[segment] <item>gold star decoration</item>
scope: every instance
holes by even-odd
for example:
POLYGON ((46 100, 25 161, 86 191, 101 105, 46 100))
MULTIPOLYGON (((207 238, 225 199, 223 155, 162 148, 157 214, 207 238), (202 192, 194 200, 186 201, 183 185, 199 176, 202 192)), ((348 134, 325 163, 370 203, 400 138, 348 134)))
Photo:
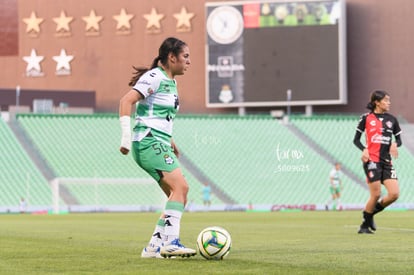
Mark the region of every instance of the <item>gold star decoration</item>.
POLYGON ((132 14, 127 14, 125 9, 123 7, 119 15, 114 15, 113 17, 117 22, 117 30, 130 30, 131 28, 130 20, 135 16, 132 14))
POLYGON ((191 24, 190 20, 194 17, 194 13, 188 13, 184 5, 181 9, 180 13, 175 13, 174 16, 177 20, 177 23, 176 28, 178 32, 187 32, 191 31, 191 24))
POLYGON ((89 32, 99 32, 100 27, 99 24, 102 19, 103 21, 103 17, 101 16, 97 16, 95 12, 96 11, 92 9, 90 12, 89 16, 83 16, 82 18, 86 23, 85 31, 89 32))
POLYGON ((40 25, 44 20, 43 18, 39 18, 37 17, 35 12, 33 10, 29 18, 23 18, 23 22, 27 24, 26 31, 26 33, 36 33, 36 34, 40 32, 40 25))
POLYGON ((56 32, 70 32, 70 28, 69 25, 70 23, 73 19, 73 17, 67 17, 65 11, 62 10, 59 17, 54 17, 53 20, 57 25, 56 28, 56 32))
POLYGON ((148 32, 153 33, 159 33, 161 30, 160 19, 161 21, 164 17, 164 15, 162 14, 157 14, 157 12, 155 8, 152 8, 150 14, 144 14, 143 16, 147 21, 147 23, 146 28, 148 32))

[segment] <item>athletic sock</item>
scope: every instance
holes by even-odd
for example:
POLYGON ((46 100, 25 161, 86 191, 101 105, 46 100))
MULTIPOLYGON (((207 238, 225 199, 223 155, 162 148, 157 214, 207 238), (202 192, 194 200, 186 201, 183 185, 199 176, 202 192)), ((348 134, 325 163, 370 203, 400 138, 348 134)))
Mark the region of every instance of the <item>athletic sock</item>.
POLYGON ((171 201, 167 201, 165 211, 164 210, 165 218, 165 225, 164 232, 166 236, 166 241, 169 242, 177 238, 179 238, 180 232, 180 223, 181 219, 184 209, 184 204, 179 202, 171 201))
POLYGON ((165 228, 165 222, 164 218, 160 218, 157 223, 155 227, 154 231, 149 243, 150 246, 158 247, 162 245, 162 244, 165 239, 165 232, 164 234, 165 228))
POLYGON ((373 221, 373 214, 371 213, 369 213, 365 211, 363 211, 363 222, 361 226, 361 227, 365 227, 367 228, 371 226, 373 221))
POLYGON ((378 201, 375 206, 373 211, 373 215, 377 214, 379 212, 383 211, 385 207, 379 202, 381 201, 378 201))

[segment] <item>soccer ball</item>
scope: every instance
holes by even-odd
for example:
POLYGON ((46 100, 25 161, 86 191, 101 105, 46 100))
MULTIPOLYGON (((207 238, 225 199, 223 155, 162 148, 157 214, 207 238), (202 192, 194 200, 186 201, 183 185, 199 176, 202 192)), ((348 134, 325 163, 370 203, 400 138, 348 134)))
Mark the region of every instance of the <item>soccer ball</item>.
POLYGON ((197 240, 197 247, 201 256, 208 260, 221 260, 227 256, 230 250, 232 244, 231 237, 227 230, 221 227, 215 226, 213 227, 208 227, 202 230, 199 234, 197 240))

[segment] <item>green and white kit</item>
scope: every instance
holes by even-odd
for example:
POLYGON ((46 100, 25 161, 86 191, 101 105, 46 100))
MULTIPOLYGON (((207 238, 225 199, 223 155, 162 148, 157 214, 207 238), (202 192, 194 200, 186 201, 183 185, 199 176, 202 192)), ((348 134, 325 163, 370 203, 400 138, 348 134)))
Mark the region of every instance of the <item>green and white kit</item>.
POLYGON ((162 176, 161 172, 164 171, 170 172, 179 167, 179 162, 173 151, 171 144, 171 140, 173 128, 173 121, 179 108, 179 102, 177 90, 176 81, 168 77, 165 71, 161 68, 157 67, 146 72, 137 82, 133 89, 142 94, 144 98, 137 103, 136 114, 136 122, 133 131, 133 152, 134 158, 138 165, 148 172, 158 183, 162 176))

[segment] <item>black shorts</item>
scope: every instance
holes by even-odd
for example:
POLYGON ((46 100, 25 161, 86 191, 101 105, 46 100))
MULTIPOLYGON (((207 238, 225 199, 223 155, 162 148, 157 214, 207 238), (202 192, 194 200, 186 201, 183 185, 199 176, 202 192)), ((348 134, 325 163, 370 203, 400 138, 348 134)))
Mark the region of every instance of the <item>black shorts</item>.
POLYGON ((375 162, 370 161, 363 164, 364 171, 367 178, 368 183, 377 181, 381 181, 381 183, 388 179, 397 179, 397 175, 396 172, 391 163, 387 163, 375 162))

